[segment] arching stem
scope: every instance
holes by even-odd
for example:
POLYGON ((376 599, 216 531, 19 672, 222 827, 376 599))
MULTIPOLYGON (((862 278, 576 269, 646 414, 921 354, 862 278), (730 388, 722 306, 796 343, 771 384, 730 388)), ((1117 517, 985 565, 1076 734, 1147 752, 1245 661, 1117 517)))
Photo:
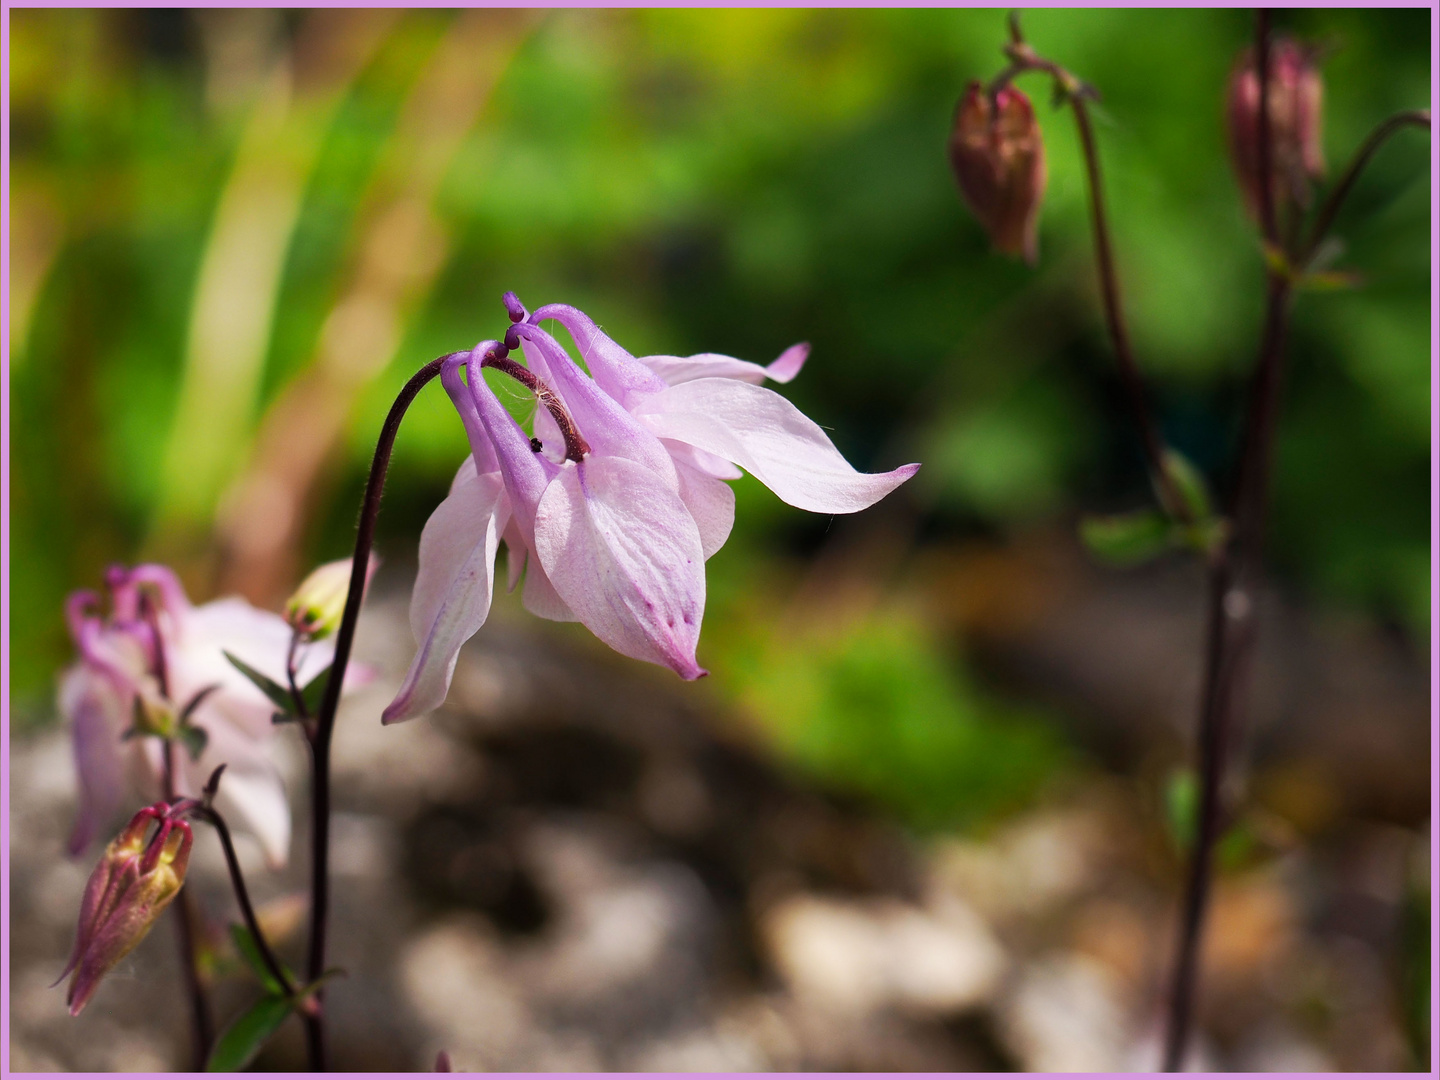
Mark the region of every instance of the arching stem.
MULTIPOLYGON (((401 389, 382 426, 361 507, 346 605, 336 638, 334 659, 314 724, 306 730, 312 769, 311 816, 312 820, 311 913, 306 982, 313 983, 324 973, 329 900, 328 879, 329 822, 331 810, 330 753, 336 712, 355 634, 387 469, 400 423, 411 402, 423 387, 438 375, 447 360, 464 353, 455 353, 435 359, 420 369, 401 389)), ((317 1072, 326 1070, 322 991, 316 990, 314 1015, 304 1016, 310 1069, 317 1072)))

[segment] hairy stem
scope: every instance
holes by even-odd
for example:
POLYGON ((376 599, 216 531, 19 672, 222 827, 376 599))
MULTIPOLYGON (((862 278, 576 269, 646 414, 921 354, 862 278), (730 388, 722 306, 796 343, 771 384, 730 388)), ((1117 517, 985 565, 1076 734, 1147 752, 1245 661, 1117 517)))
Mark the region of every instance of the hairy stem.
MULTIPOLYGON (((331 805, 330 778, 330 751, 336 712, 355 633, 385 478, 398 428, 409 405, 424 386, 439 374, 445 362, 458 353, 440 357, 423 366, 401 389, 382 426, 361 507, 346 604, 336 638, 333 662, 313 727, 307 732, 312 768, 312 863, 310 935, 307 962, 307 982, 314 983, 324 972, 328 910, 328 854, 331 805)), ((311 1071, 325 1071, 326 1064, 321 990, 314 991, 315 1013, 304 1018, 311 1071)))

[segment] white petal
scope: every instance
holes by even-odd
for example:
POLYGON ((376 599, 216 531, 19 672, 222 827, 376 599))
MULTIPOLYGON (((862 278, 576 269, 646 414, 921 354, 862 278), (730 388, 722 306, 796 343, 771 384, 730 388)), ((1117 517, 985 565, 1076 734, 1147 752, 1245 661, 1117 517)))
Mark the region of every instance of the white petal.
POLYGON ((770 390, 729 379, 705 378, 673 386, 644 400, 636 413, 660 438, 678 440, 727 459, 746 469, 788 504, 817 513, 852 513, 870 506, 913 475, 920 466, 914 463, 883 474, 860 474, 849 465, 822 430, 787 400, 770 390))
POLYGON ((531 558, 527 561, 522 599, 525 608, 538 617, 553 621, 566 622, 580 621, 575 614, 555 590, 538 558, 531 558))
POLYGON ((58 698, 59 712, 69 723, 79 791, 79 808, 68 846, 71 855, 78 854, 106 827, 122 805, 125 785, 120 758, 120 735, 128 726, 129 704, 108 677, 82 662, 70 667, 62 677, 58 698))
POLYGON ((422 532, 417 579, 412 596, 410 621, 419 649, 396 697, 381 715, 385 724, 412 718, 438 707, 445 699, 461 646, 480 628, 488 615, 493 591, 494 564, 500 536, 509 517, 509 500, 499 473, 488 473, 460 483, 432 515, 422 532))
POLYGON ((704 556, 698 530, 685 505, 661 478, 629 460, 592 455, 575 467, 564 470, 547 489, 536 513, 536 553, 557 593, 596 636, 622 654, 670 667, 686 679, 705 674, 694 660, 705 597, 704 556))
POLYGON ((277 768, 269 755, 269 740, 257 741, 224 724, 212 725, 202 719, 196 722, 208 732, 207 747, 196 762, 184 750, 176 749, 183 766, 178 771, 177 785, 182 795, 197 797, 215 768, 222 763, 226 766, 220 785, 217 806, 234 828, 248 832, 258 840, 268 863, 276 869, 286 864, 291 834, 291 815, 284 785, 277 768))
POLYGON ((791 347, 767 367, 720 354, 706 353, 683 358, 665 355, 641 357, 640 362, 657 374, 669 385, 710 377, 728 378, 759 385, 767 379, 786 384, 797 376, 807 359, 810 347, 808 343, 801 343, 791 347))
POLYGON ((687 464, 717 479, 726 480, 739 479, 744 475, 742 471, 726 459, 693 446, 670 439, 661 439, 662 444, 676 461, 684 460, 687 464))
POLYGON ((512 514, 503 531, 501 538, 506 545, 507 555, 507 592, 513 592, 526 567, 529 551, 520 530, 516 516, 512 514))
POLYGON ((730 485, 693 465, 683 457, 676 456, 676 466, 680 481, 680 496, 695 522, 700 536, 704 556, 707 560, 724 545, 733 527, 735 512, 735 497, 730 485))

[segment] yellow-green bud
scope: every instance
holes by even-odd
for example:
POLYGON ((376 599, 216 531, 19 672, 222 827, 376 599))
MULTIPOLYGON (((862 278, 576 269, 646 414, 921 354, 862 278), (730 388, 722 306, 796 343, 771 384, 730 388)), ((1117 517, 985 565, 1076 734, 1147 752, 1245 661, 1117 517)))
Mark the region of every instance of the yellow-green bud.
MULTIPOLYGON (((319 640, 335 632, 341 623, 348 592, 353 560, 343 559, 322 565, 309 574, 285 605, 285 619, 295 630, 310 640, 319 640)), ((367 568, 366 586, 378 563, 372 556, 367 568)))

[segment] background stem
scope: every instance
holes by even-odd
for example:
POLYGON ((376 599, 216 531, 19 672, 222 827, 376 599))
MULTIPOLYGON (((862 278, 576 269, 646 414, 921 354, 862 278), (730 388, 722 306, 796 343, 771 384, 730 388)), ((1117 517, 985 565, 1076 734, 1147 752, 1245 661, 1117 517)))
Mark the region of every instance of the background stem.
POLYGON ((1184 524, 1194 524, 1188 503, 1180 494, 1164 460, 1164 444, 1147 402, 1142 379, 1134 357, 1124 317, 1105 208, 1097 148, 1083 91, 1069 94, 1077 125, 1089 183, 1097 265, 1106 325, 1116 357, 1121 377, 1152 476, 1165 509, 1184 524))
POLYGON ((215 828, 222 846, 236 899, 245 923, 269 971, 287 995, 293 994, 295 989, 264 935, 253 907, 228 827, 222 816, 211 807, 205 807, 197 812, 215 828))
MULTIPOLYGON (((1285 344, 1291 297, 1290 283, 1272 268, 1267 273, 1267 301, 1258 360, 1250 394, 1232 500, 1232 532, 1210 567, 1204 678, 1197 734, 1200 775, 1199 819, 1186 882, 1168 1013, 1163 1068, 1168 1072, 1181 1070, 1193 1030, 1200 945, 1213 874, 1214 849, 1225 821, 1224 777, 1238 722, 1238 702, 1253 642, 1269 484, 1279 413, 1285 344)), ((1272 185, 1268 114, 1269 37, 1267 12, 1257 13, 1255 50, 1260 82, 1260 178, 1262 228, 1273 243, 1276 229, 1272 185)))
MULTIPOLYGON (((173 906, 181 951, 181 964, 190 1003, 192 1034, 192 1071, 203 1071, 214 1039, 214 1024, 207 993, 198 968, 195 926, 197 919, 190 892, 182 888, 173 906)), ((178 799, 175 783, 175 742, 166 738, 162 743, 162 782, 165 801, 172 804, 178 799)), ((169 696, 161 640, 157 632, 155 638, 162 691, 169 696)))
MULTIPOLYGON (((386 472, 401 419, 418 392, 439 373, 445 362, 460 352, 432 360, 411 377, 393 403, 381 430, 362 503, 346 604, 336 639, 334 658, 314 727, 307 732, 312 764, 312 865, 310 938, 307 965, 307 982, 314 983, 324 972, 328 907, 328 830, 331 807, 330 778, 330 750, 336 711, 358 620, 386 472)), ((311 1070, 323 1071, 326 1067, 323 1021, 323 990, 314 992, 316 1015, 304 1017, 311 1070)))

